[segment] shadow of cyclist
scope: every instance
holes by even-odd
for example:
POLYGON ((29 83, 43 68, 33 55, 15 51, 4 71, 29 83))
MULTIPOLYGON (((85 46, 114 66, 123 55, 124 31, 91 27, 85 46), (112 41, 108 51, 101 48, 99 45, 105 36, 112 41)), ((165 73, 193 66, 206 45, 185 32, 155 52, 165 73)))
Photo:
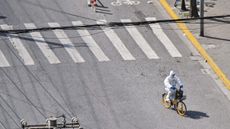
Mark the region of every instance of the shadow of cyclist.
POLYGON ((207 117, 209 117, 206 113, 198 111, 187 111, 186 114, 185 118, 186 117, 194 119, 201 119, 205 117, 209 118, 207 117))
POLYGON ((0 19, 5 19, 8 18, 4 16, 0 16, 0 19))

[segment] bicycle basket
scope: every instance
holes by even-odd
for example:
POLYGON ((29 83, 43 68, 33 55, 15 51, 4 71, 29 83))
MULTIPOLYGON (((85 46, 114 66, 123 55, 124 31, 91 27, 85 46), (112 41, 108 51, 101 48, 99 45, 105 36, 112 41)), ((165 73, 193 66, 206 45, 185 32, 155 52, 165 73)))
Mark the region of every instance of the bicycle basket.
POLYGON ((184 91, 180 90, 176 92, 176 96, 179 100, 180 99, 183 97, 183 92, 184 91))

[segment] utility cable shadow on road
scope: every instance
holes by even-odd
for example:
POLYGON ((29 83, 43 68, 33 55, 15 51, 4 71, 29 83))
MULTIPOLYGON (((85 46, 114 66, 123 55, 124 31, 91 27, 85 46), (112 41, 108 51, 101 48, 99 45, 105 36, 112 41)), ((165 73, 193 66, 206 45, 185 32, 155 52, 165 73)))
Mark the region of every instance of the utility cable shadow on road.
POLYGON ((39 5, 39 4, 33 2, 26 0, 28 1, 23 1, 21 2, 26 2, 26 4, 28 4, 39 7, 42 9, 46 10, 50 10, 55 12, 60 13, 64 15, 67 15, 75 17, 84 19, 92 21, 96 21, 96 19, 94 19, 82 16, 70 13, 62 10, 54 9, 48 6, 39 5))
POLYGON ((210 116, 206 115, 208 114, 203 112, 197 111, 190 111, 192 110, 186 112, 186 116, 184 116, 192 119, 201 119, 205 117, 207 118, 210 116))
POLYGON ((70 25, 70 26, 52 27, 47 27, 32 29, 24 29, 6 30, 0 30, 0 34, 14 34, 25 33, 37 31, 46 31, 58 29, 67 30, 68 30, 87 29, 101 29, 101 27, 113 27, 115 28, 127 26, 140 26, 152 24, 159 23, 176 23, 180 22, 196 20, 201 19, 206 19, 219 18, 230 17, 230 15, 220 15, 218 16, 210 16, 199 18, 195 18, 177 19, 165 19, 149 21, 143 21, 129 22, 123 23, 125 22, 109 22, 105 24, 94 24, 84 25, 76 26, 70 25))

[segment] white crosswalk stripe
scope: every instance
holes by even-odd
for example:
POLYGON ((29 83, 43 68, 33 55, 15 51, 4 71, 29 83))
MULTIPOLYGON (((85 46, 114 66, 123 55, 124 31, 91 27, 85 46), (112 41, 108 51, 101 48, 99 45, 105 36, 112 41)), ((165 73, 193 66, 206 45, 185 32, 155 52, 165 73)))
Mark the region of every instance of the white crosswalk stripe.
MULTIPOLYGON (((53 64, 57 64, 61 62, 59 60, 56 56, 45 41, 40 32, 31 32, 30 34, 34 40, 35 42, 38 46, 42 52, 49 62, 49 63, 53 64)), ((25 25, 27 29, 36 29, 36 26, 32 23, 27 23, 23 24, 25 25)))
MULTIPOLYGON (((182 56, 175 46, 173 44, 171 41, 163 31, 161 27, 158 23, 154 23, 156 24, 150 24, 150 26, 152 30, 154 33, 165 47, 172 57, 182 57, 182 56)), ((154 17, 149 17, 144 19, 146 19, 146 21, 153 21, 157 19, 154 17)))
MULTIPOLYGON (((96 57, 98 60, 99 61, 108 61, 110 60, 104 53, 93 38, 92 37, 88 31, 86 30, 77 30, 83 40, 87 45, 91 51, 96 57)), ((71 23, 75 26, 80 26, 84 24, 80 21, 74 21, 71 23)))
POLYGON ((0 49, 0 67, 6 67, 10 66, 10 65, 4 55, 0 49))
MULTIPOLYGON (((115 32, 110 28, 102 28, 104 32, 109 39, 113 45, 117 50, 124 60, 135 60, 135 59, 131 53, 129 51, 121 40, 115 32)), ((101 20, 97 21, 97 24, 102 24, 106 23, 106 20, 101 20)))
MULTIPOLYGON (((85 61, 79 53, 75 48, 74 44, 71 41, 63 30, 53 30, 53 31, 59 40, 64 46, 65 49, 69 54, 75 63, 80 63, 85 62, 85 61)), ((61 26, 57 23, 48 23, 50 27, 59 27, 61 26)))
MULTIPOLYGON (((159 58, 157 54, 155 52, 150 46, 141 34, 137 29, 135 26, 125 26, 126 30, 128 31, 131 36, 135 41, 137 44, 142 50, 149 59, 157 59, 159 58)), ((124 23, 127 22, 131 22, 131 20, 129 19, 122 19, 120 20, 124 23)))
MULTIPOLYGON (((19 40, 19 36, 16 34, 11 34, 9 35, 8 36, 8 37, 11 43, 18 52, 18 53, 22 60, 25 65, 34 65, 34 62, 32 58, 27 50, 24 46, 20 39, 19 40)), ((14 28, 11 26, 9 26, 5 24, 0 26, 2 27, 1 28, 4 30, 11 30, 14 28)))

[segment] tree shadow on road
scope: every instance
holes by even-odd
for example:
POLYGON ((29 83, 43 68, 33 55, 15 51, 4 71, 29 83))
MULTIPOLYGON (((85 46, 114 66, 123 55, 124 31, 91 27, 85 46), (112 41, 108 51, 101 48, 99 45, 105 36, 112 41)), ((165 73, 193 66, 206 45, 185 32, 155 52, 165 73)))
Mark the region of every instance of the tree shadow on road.
POLYGON ((193 119, 201 119, 205 117, 207 118, 210 116, 206 114, 208 113, 206 113, 198 111, 187 111, 186 114, 185 118, 186 117, 193 119))

